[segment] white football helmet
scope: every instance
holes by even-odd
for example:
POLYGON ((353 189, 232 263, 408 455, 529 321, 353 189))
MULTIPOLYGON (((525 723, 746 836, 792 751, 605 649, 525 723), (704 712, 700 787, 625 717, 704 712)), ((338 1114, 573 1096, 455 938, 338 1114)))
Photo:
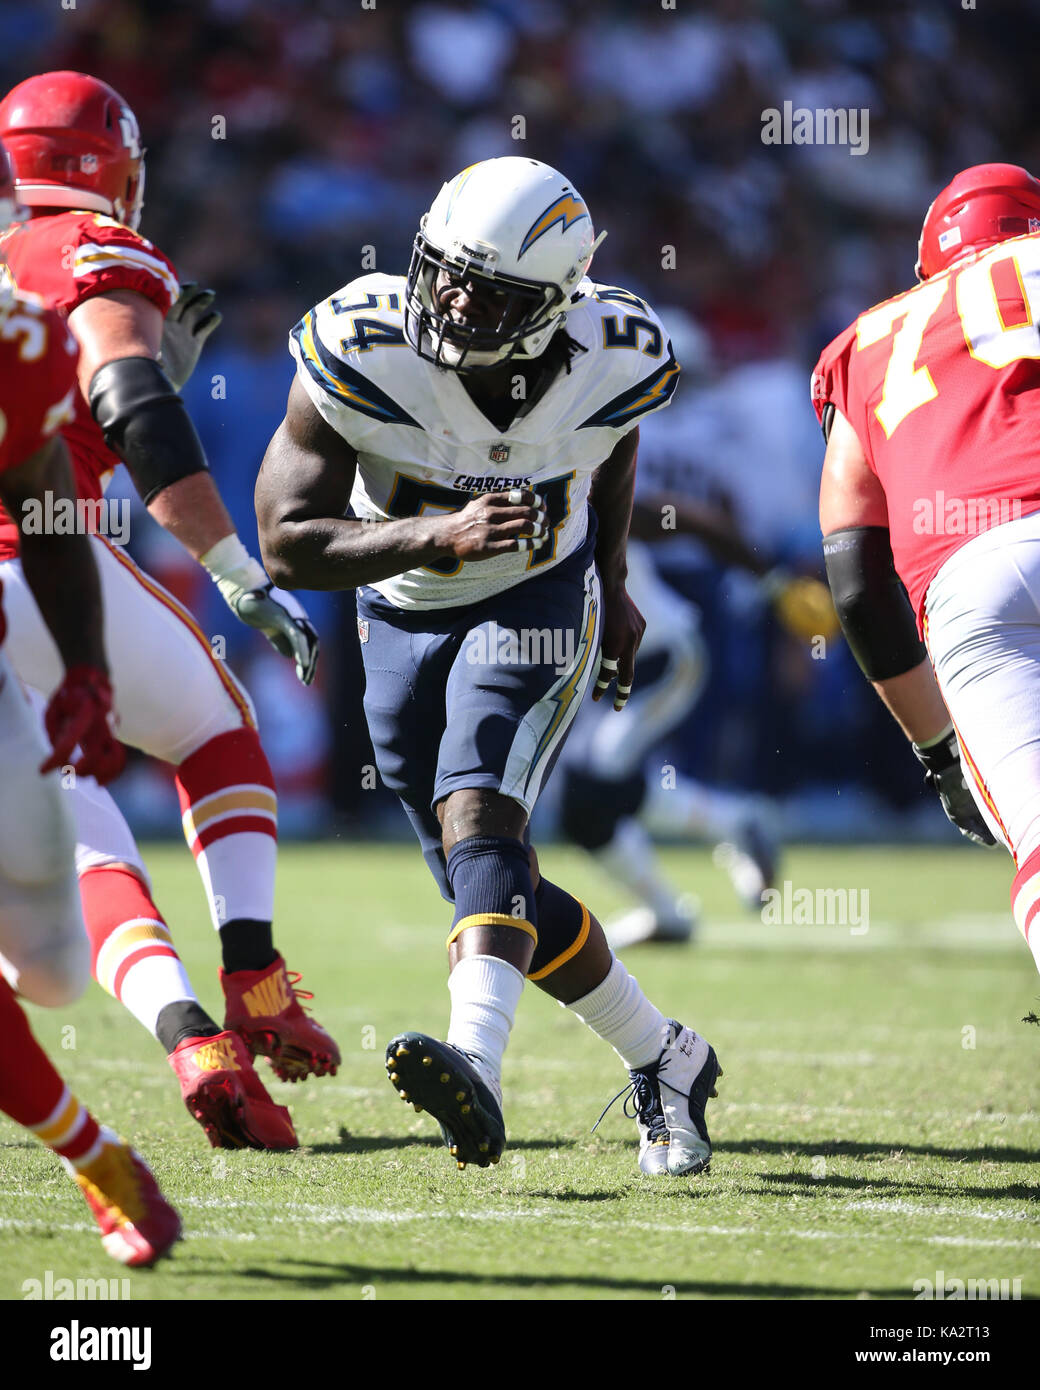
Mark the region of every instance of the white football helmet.
POLYGON ((409 343, 425 359, 459 372, 491 367, 515 357, 527 359, 541 355, 572 304, 572 297, 605 233, 595 238, 590 213, 577 191, 558 171, 539 161, 522 157, 500 157, 473 164, 443 186, 416 235, 407 281, 405 330, 409 343), (493 293, 498 319, 493 328, 460 323, 437 307, 438 280, 442 275, 493 293))

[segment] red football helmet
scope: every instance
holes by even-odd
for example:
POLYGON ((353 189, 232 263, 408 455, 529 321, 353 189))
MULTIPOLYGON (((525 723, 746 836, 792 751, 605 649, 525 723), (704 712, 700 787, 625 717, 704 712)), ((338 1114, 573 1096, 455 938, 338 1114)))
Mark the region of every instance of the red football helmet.
POLYGON ((0 103, 0 138, 7 148, 20 201, 30 207, 61 207, 101 211, 136 229, 140 220, 144 188, 144 162, 137 119, 120 95, 103 81, 75 71, 57 71, 30 78, 13 88, 0 103))
POLYGON ((1040 182, 1020 166, 996 163, 974 166, 963 171, 935 198, 926 215, 919 241, 916 275, 923 281, 948 267, 965 254, 1016 236, 1040 229, 1040 182))

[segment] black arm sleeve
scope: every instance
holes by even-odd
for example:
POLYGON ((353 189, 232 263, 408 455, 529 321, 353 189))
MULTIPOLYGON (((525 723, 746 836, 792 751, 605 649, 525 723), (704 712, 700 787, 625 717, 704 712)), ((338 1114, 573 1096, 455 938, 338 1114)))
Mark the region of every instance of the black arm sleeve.
POLYGON ((125 462, 135 486, 146 505, 173 482, 208 469, 203 448, 183 402, 156 361, 146 357, 131 357, 109 361, 92 376, 87 397, 94 417, 103 432, 106 443, 125 462))
POLYGON ((844 635, 865 676, 874 682, 901 675, 919 665, 928 655, 918 636, 915 619, 907 594, 895 571, 887 527, 872 526, 839 530, 824 538, 824 555, 829 585, 844 635))

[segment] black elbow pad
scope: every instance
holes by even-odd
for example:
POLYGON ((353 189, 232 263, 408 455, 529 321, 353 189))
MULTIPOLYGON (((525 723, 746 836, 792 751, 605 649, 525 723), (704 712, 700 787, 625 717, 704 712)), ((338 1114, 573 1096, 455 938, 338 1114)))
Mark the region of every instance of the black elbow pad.
POLYGON ((873 526, 836 531, 824 538, 824 553, 827 576, 839 621, 851 651, 868 679, 879 682, 902 674, 918 666, 928 654, 918 635, 915 618, 909 599, 894 567, 888 528, 873 526))
POLYGON ((106 443, 125 463, 136 488, 146 505, 173 482, 208 469, 203 448, 182 400, 157 362, 147 357, 128 357, 107 362, 91 379, 88 398, 92 413, 102 430, 106 443))

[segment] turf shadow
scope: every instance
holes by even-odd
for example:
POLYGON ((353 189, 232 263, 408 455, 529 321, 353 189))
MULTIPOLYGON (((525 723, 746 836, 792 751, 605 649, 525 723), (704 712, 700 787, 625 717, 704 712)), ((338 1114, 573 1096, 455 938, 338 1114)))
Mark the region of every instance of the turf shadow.
POLYGON ((816 1178, 809 1174, 759 1172, 758 1177, 766 1185, 758 1191, 764 1195, 769 1194, 771 1186, 787 1189, 796 1187, 803 1191, 824 1189, 855 1190, 883 1190, 886 1194, 910 1197, 929 1195, 943 1196, 949 1198, 1008 1199, 1040 1202, 1040 1186, 1019 1184, 989 1187, 963 1186, 952 1187, 945 1185, 881 1177, 852 1177, 844 1175, 826 1175, 816 1178))
POLYGON ((713 1141, 713 1152, 718 1153, 776 1154, 787 1155, 866 1157, 873 1156, 888 1157, 893 1154, 916 1155, 946 1159, 957 1162, 976 1161, 1036 1164, 1038 1156, 1035 1150, 987 1145, 960 1148, 935 1145, 857 1141, 824 1138, 808 1141, 803 1139, 790 1141, 760 1138, 713 1141))
POLYGON ((592 1298, 597 1291, 640 1292, 660 1301, 665 1289, 673 1289, 676 1297, 701 1296, 780 1299, 787 1298, 853 1298, 866 1293, 872 1298, 907 1300, 907 1288, 879 1288, 836 1291, 832 1286, 697 1280, 670 1285, 654 1280, 581 1274, 478 1274, 471 1271, 362 1266, 351 1264, 336 1264, 311 1260, 287 1260, 278 1268, 245 1268, 239 1271, 240 1277, 294 1284, 302 1289, 320 1289, 347 1282, 378 1289, 380 1280, 409 1284, 466 1284, 478 1290, 483 1287, 546 1289, 571 1286, 588 1289, 592 1298), (283 1265, 311 1266, 311 1272, 291 1273, 283 1265))
MULTIPOLYGON (((352 1153, 356 1154, 417 1147, 443 1149, 443 1141, 434 1133, 418 1135, 372 1136, 351 1135, 341 1128, 337 1141, 320 1142, 306 1145, 307 1149, 314 1153, 352 1153)), ((523 1150, 551 1150, 573 1148, 573 1140, 561 1139, 510 1140, 505 1153, 523 1150)))

